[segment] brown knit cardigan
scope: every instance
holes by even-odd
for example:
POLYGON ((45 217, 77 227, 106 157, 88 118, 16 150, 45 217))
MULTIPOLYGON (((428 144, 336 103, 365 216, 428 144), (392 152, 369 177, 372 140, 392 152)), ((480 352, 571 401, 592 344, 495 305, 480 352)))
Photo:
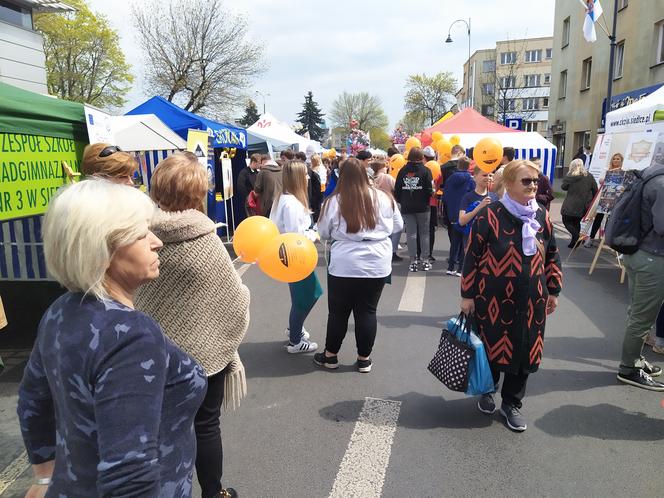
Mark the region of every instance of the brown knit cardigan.
POLYGON ((226 374, 224 407, 238 406, 240 399, 246 395, 246 382, 244 369, 237 350, 248 328, 250 294, 232 265, 229 255, 216 233, 214 223, 201 212, 194 210, 167 212, 158 210, 150 228, 165 244, 160 252, 160 277, 140 287, 135 297, 136 307, 154 318, 174 342, 202 365, 209 377, 229 367, 226 374))

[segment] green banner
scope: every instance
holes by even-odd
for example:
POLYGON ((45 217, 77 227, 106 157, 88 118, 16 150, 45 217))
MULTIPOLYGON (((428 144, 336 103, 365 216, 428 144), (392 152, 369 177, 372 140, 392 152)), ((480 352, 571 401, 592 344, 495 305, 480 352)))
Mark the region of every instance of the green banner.
POLYGON ((76 172, 80 171, 80 162, 85 144, 71 139, 23 134, 0 133, 0 221, 42 214, 46 211, 50 199, 61 185, 65 185, 65 176, 62 164, 63 160, 76 172))

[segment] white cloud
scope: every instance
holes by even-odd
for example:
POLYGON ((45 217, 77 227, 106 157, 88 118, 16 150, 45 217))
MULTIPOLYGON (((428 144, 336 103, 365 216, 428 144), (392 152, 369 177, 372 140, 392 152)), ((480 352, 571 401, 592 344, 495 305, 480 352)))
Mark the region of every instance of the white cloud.
MULTIPOLYGON (((341 91, 367 91, 380 97, 392 126, 403 116, 404 83, 409 74, 427 72, 452 71, 460 82, 462 75, 462 66, 468 55, 468 40, 464 25, 458 23, 452 30, 453 44, 444 44, 450 24, 457 18, 471 18, 471 49, 492 48, 498 40, 553 35, 554 2, 550 0, 413 0, 406 2, 371 0, 336 0, 329 2, 306 0, 226 0, 226 6, 247 16, 251 38, 264 42, 269 68, 249 91, 261 109, 263 99, 253 93, 256 89, 271 95, 266 100, 267 109, 284 121, 293 121, 302 104, 305 92, 311 90, 325 113, 341 91)), ((136 79, 127 109, 134 107, 151 96, 143 94, 140 50, 135 42, 131 20, 131 1, 89 0, 92 9, 107 16, 120 35, 122 48, 133 69, 136 79)))

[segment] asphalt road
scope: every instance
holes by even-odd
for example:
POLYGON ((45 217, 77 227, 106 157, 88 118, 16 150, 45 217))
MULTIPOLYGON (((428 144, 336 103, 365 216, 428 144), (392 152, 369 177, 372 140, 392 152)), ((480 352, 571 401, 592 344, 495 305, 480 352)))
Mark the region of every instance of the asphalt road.
MULTIPOLYGON (((242 276, 252 293, 251 325, 240 351, 247 370, 249 394, 237 411, 221 415, 225 458, 224 485, 235 487, 243 497, 326 497, 330 496, 387 497, 496 496, 617 496, 660 497, 664 495, 664 476, 661 459, 664 434, 664 400, 661 394, 617 384, 616 374, 626 312, 626 284, 618 284, 619 274, 608 254, 591 277, 587 273, 592 251, 583 248, 564 267, 565 284, 557 312, 548 319, 542 369, 530 377, 523 411, 530 425, 526 432, 518 435, 508 430, 498 415, 486 416, 476 410, 476 400, 448 391, 425 369, 436 348, 443 322, 458 312, 458 278, 443 275, 448 246, 446 232, 438 230, 433 272, 408 275, 406 262, 395 266, 393 283, 385 288, 379 309, 379 328, 370 375, 354 371, 355 349, 352 325, 341 353, 339 371, 326 371, 314 366, 310 355, 289 355, 283 350, 289 302, 285 284, 275 283, 252 266, 242 276), (422 311, 399 311, 400 307, 418 308, 422 311)), ((19 351, 7 373, 0 378, 0 484, 12 482, 1 497, 20 496, 30 483, 30 473, 20 456, 23 450, 15 414, 17 384, 23 367, 19 351)), ((324 295, 305 324, 315 340, 323 345, 327 307, 324 295)), ((316 270, 325 285, 324 260, 316 270)), ((647 348, 646 356, 653 362, 658 357, 647 348)), ((558 234, 563 243, 567 234, 558 234)))

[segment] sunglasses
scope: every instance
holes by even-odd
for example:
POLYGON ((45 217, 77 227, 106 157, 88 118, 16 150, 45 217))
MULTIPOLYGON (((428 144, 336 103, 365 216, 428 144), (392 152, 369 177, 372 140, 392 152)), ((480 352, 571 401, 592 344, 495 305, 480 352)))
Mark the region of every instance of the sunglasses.
POLYGON ((101 150, 99 154, 99 158, 104 158, 109 156, 117 152, 121 152, 121 149, 117 146, 108 146, 101 150))
POLYGON ((539 178, 523 178, 519 181, 521 181, 521 183, 524 187, 528 187, 532 185, 537 185, 538 179, 539 178))

